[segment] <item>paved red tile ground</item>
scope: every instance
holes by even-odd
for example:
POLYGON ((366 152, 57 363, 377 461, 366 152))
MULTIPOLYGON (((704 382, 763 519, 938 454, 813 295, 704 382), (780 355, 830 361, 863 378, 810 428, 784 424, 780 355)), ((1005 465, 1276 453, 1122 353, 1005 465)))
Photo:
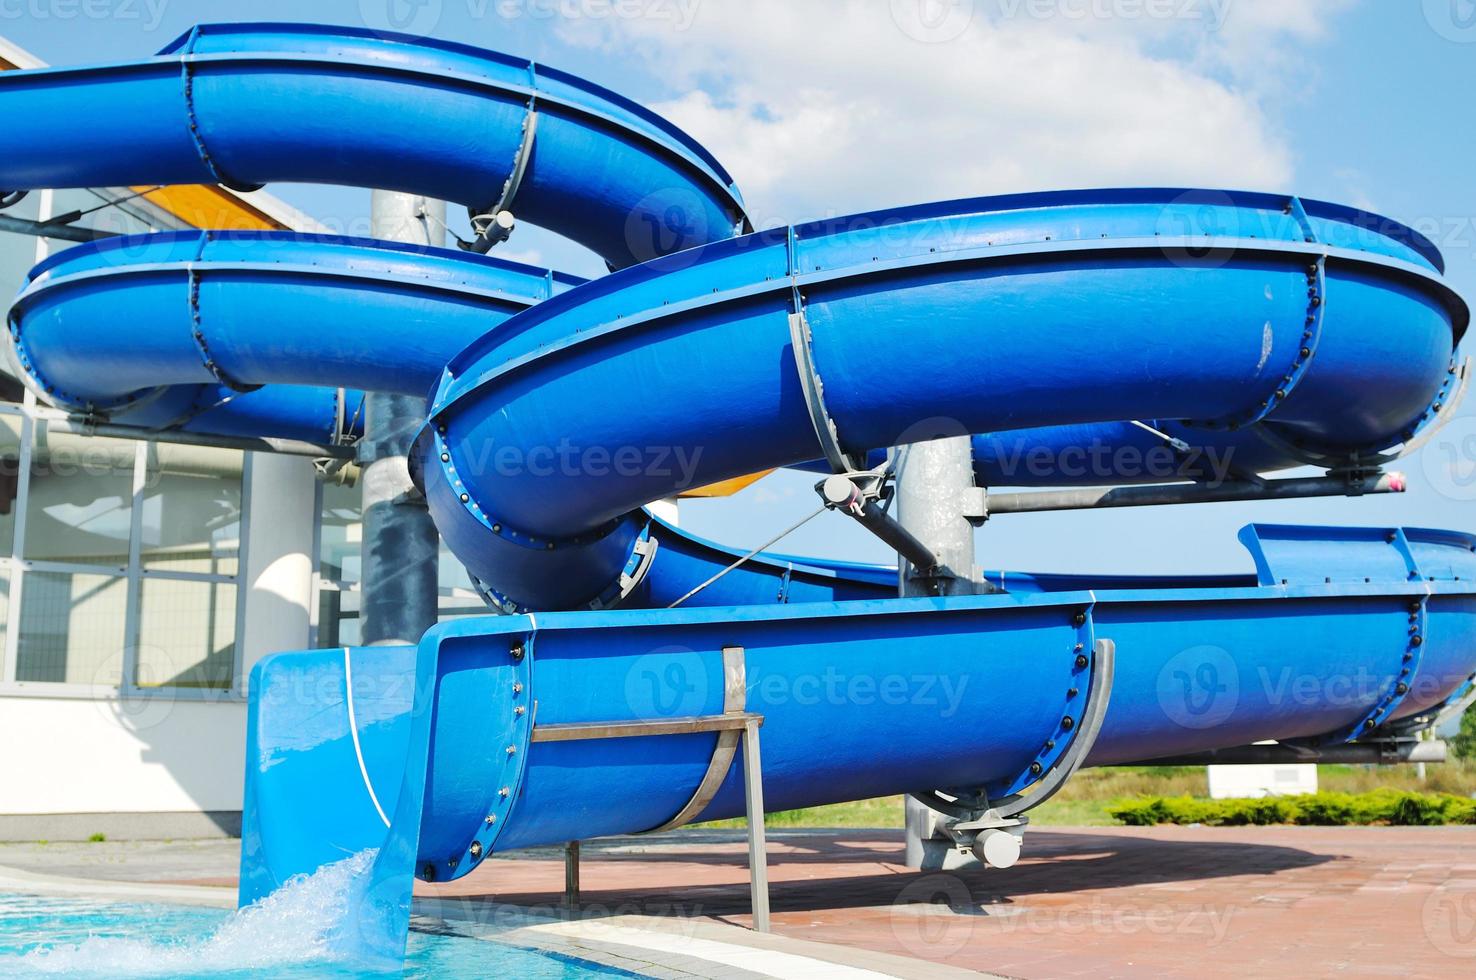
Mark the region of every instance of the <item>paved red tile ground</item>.
MULTIPOLYGON (((1476 976, 1476 831, 1466 828, 1096 828, 1031 830, 1022 862, 1009 872, 913 873, 900 866, 901 833, 874 831, 782 835, 770 843, 775 930, 796 937, 890 952, 1018 977, 1101 976, 1129 977, 1364 976, 1435 977, 1476 976)), ((618 912, 695 915, 748 924, 746 852, 741 841, 686 841, 677 836, 584 851, 582 903, 587 913, 618 912)), ((460 882, 425 888, 426 896, 481 896, 523 906, 558 906, 563 888, 563 865, 557 854, 494 860, 460 882)))

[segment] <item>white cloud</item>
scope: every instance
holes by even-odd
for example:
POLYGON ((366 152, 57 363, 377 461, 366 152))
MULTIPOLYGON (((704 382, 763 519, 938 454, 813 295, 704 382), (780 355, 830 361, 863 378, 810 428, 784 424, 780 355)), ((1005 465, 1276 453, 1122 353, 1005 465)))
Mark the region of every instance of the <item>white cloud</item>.
POLYGON ((561 26, 564 41, 604 49, 626 69, 643 68, 673 95, 651 106, 702 140, 733 173, 760 226, 927 200, 1060 187, 1168 184, 1290 190, 1294 157, 1265 103, 1282 85, 1286 66, 1308 64, 1307 49, 1325 35, 1329 14, 1345 0, 1308 3, 1297 0, 704 0, 684 18, 650 16, 573 21, 561 26))

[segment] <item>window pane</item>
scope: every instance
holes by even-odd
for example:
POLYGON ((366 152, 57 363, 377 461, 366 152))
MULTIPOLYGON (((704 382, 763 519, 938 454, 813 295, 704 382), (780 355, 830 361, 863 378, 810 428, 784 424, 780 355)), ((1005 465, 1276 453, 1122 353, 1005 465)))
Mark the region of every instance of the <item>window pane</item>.
POLYGON ((15 506, 19 488, 20 447, 23 428, 22 416, 0 412, 0 556, 8 556, 12 554, 15 521, 15 506))
MULTIPOLYGON (((152 222, 141 217, 142 211, 135 202, 125 202, 121 205, 110 205, 95 211, 90 210, 117 199, 120 195, 114 195, 102 190, 84 189, 59 189, 53 192, 52 216, 61 215, 73 210, 92 211, 71 224, 76 227, 90 228, 117 234, 138 234, 158 230, 152 222)), ((67 247, 72 243, 60 242, 59 247, 67 247)))
POLYGON ((341 591, 334 589, 321 589, 319 595, 319 618, 317 646, 326 648, 341 646, 355 646, 360 644, 359 595, 358 591, 341 591))
MULTIPOLYGON (((7 298, 17 293, 26 273, 37 263, 38 247, 37 238, 27 234, 0 232, 0 289, 4 289, 7 298)), ((37 219, 40 194, 31 193, 19 203, 5 210, 7 216, 33 221, 37 219)))
POLYGON ((9 590, 11 574, 8 565, 0 565, 0 677, 4 677, 4 651, 6 647, 6 638, 9 616, 9 590))
POLYGON ((147 569, 235 575, 237 571, 241 530, 243 452, 211 448, 155 444, 149 446, 141 525, 141 563, 147 569))
POLYGON ((181 687, 227 689, 233 684, 236 610, 236 588, 234 584, 175 580, 147 577, 141 583, 139 639, 136 684, 140 687, 181 687))
POLYGON ((35 560, 62 561, 123 568, 127 567, 135 448, 133 441, 51 433, 44 422, 36 422, 26 522, 25 557, 35 560))
POLYGON ((361 510, 361 490, 357 487, 347 487, 334 484, 323 484, 320 547, 320 575, 326 580, 356 582, 360 580, 360 549, 362 537, 361 510))
POLYGON ((91 574, 30 571, 23 575, 16 679, 20 681, 49 682, 116 686, 120 683, 127 590, 126 578, 91 574))

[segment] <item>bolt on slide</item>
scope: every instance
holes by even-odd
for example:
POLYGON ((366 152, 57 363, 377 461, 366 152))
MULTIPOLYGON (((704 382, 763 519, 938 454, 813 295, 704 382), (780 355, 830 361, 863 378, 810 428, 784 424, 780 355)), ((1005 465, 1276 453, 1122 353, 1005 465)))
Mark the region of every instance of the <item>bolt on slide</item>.
POLYGON ((888 447, 972 433, 978 486, 1125 486, 1144 474, 1090 467, 1021 471, 1021 455, 1103 445, 1167 452, 1173 475, 1208 494, 1273 495, 1267 472, 1314 463, 1350 493, 1401 490, 1400 478, 1378 471, 1447 418, 1467 379, 1456 352, 1470 320, 1433 244, 1403 224, 1337 205, 1262 193, 1145 189, 1028 194, 930 204, 752 233, 732 179, 693 139, 629 100, 553 69, 462 45, 334 28, 269 24, 201 27, 144 61, 0 75, 0 101, 11 135, 0 187, 318 181, 402 190, 465 203, 485 236, 505 211, 588 245, 616 271, 591 283, 490 258, 466 252, 319 236, 204 232, 112 239, 72 248, 39 265, 9 314, 11 349, 18 370, 43 399, 90 416, 148 428, 318 426, 327 398, 341 416, 345 389, 427 394, 427 422, 415 446, 415 476, 441 534, 502 614, 438 625, 414 647, 378 647, 275 654, 252 674, 240 900, 246 904, 348 852, 379 849, 358 915, 364 954, 396 960, 403 950, 412 881, 457 879, 500 851, 742 814, 745 771, 734 750, 743 725, 763 721, 763 791, 774 810, 910 792, 944 813, 961 847, 1008 865, 1025 818, 1078 767, 1232 748, 1272 739, 1315 750, 1408 737, 1464 692, 1476 667, 1476 537, 1424 528, 1248 527, 1242 535, 1256 574, 1176 578, 998 573, 984 595, 897 599, 897 570, 727 550, 653 518, 643 505, 672 493, 771 467, 813 465, 855 481, 836 501, 883 529, 888 447))

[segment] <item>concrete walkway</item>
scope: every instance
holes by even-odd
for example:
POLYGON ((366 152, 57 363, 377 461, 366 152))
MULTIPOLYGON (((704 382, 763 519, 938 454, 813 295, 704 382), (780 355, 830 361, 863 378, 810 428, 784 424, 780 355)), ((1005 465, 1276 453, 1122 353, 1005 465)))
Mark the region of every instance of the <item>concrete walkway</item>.
MULTIPOLYGON (((779 832, 770 843, 774 928, 779 939, 809 940, 795 949, 821 952, 835 968, 917 977, 967 970, 1022 977, 1098 976, 1123 977, 1396 976, 1406 978, 1476 975, 1476 830, 1461 828, 1112 828, 1032 830, 1020 865, 1006 872, 917 873, 901 868, 899 831, 779 832)), ((563 869, 560 853, 542 850, 495 860, 458 882, 418 888, 419 910, 460 930, 486 930, 557 950, 595 937, 609 948, 653 943, 683 956, 710 938, 729 947, 691 972, 724 976, 767 972, 724 962, 734 944, 763 949, 774 940, 730 928, 748 925, 746 853, 741 834, 698 831, 585 844, 582 905, 575 914, 562 907, 563 869)), ((0 846, 0 863, 137 879, 144 864, 159 881, 220 886, 233 881, 236 854, 227 844, 0 846)))

